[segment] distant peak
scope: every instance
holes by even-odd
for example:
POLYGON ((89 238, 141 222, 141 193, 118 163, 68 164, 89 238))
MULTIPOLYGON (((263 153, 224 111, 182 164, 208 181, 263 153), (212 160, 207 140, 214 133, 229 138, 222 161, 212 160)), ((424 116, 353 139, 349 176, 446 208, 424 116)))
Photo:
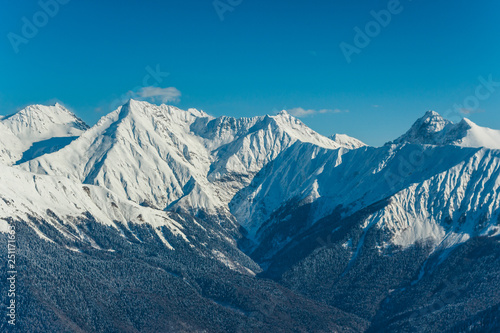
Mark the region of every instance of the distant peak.
POLYGON ((470 128, 478 125, 476 125, 476 124, 469 119, 467 118, 463 118, 459 124, 466 125, 470 128))
POLYGON ((437 112, 431 111, 427 111, 423 118, 418 119, 406 133, 394 141, 388 144, 400 144, 409 143, 413 144, 448 145, 456 145, 464 147, 485 147, 498 149, 500 140, 500 131, 478 126, 473 122, 465 117, 457 124, 443 118, 437 112))
POLYGON ((451 121, 445 119, 437 112, 430 110, 426 112, 424 116, 416 120, 410 129, 403 135, 390 144, 410 143, 427 144, 440 144, 444 135, 445 135, 453 124, 451 121))
POLYGON ((425 113, 423 117, 419 118, 414 124, 413 126, 423 126, 428 127, 428 130, 432 132, 436 132, 440 131, 446 126, 449 124, 452 124, 452 122, 442 117, 438 112, 430 110, 425 113))
POLYGON ((448 125, 452 124, 452 122, 443 118, 440 114, 434 111, 427 111, 424 116, 416 121, 410 130, 416 131, 423 134, 428 133, 434 133, 442 131, 448 125))
POLYGON ((290 114, 285 110, 283 110, 279 112, 278 115, 279 116, 290 116, 290 114))
POLYGON ((16 136, 28 147, 34 143, 57 137, 72 137, 81 135, 89 127, 72 112, 59 103, 55 103, 52 105, 43 105, 37 104, 27 106, 16 113, 7 117, 1 119, 2 124, 8 127, 12 133, 16 136))
POLYGON ((425 117, 440 117, 442 118, 440 114, 438 112, 431 110, 430 110, 425 113, 425 117))
POLYGON ((139 101, 136 100, 132 98, 129 98, 125 104, 123 105, 125 106, 129 106, 139 104, 139 101))
POLYGON ((366 144, 359 140, 355 138, 349 136, 345 134, 337 134, 330 135, 329 139, 330 139, 335 142, 341 146, 345 148, 352 149, 356 149, 362 147, 367 146, 366 144))
POLYGON ((51 117, 56 117, 60 115, 68 115, 72 117, 76 117, 73 112, 69 111, 66 107, 61 104, 57 102, 52 105, 47 105, 37 104, 29 105, 8 117, 12 118, 16 116, 29 116, 27 117, 36 116, 41 116, 43 115, 51 117))

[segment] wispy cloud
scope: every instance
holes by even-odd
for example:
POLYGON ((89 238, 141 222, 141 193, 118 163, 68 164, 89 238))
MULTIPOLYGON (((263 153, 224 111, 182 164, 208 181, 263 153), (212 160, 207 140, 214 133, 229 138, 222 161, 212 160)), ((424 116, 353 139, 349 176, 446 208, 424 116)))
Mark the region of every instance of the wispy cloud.
POLYGON ((146 100, 157 103, 158 102, 162 103, 177 102, 180 100, 181 93, 177 88, 173 87, 164 88, 152 86, 143 87, 136 91, 129 91, 128 95, 131 98, 146 100))
POLYGON ((465 115, 468 115, 476 113, 481 113, 485 111, 478 109, 473 109, 461 108, 460 110, 460 114, 461 113, 465 115))
POLYGON ((298 117, 306 117, 318 114, 339 113, 346 113, 350 111, 348 110, 334 109, 318 109, 320 110, 312 109, 306 109, 300 107, 289 109, 286 111, 293 116, 298 117))

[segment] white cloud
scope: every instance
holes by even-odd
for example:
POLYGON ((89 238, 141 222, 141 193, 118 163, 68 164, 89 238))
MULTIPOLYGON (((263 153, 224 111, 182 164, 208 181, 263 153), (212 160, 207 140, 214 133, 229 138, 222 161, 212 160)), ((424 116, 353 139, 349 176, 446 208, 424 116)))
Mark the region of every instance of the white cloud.
POLYGON ((153 102, 167 103, 172 102, 178 102, 181 95, 181 93, 177 88, 173 87, 163 88, 152 86, 143 87, 136 91, 131 91, 128 93, 132 99, 133 98, 147 100, 153 102))
POLYGON ((297 108, 293 108, 286 111, 293 116, 298 117, 304 117, 311 116, 317 114, 338 113, 346 113, 350 111, 348 110, 334 109, 321 109, 317 110, 313 109, 306 109, 299 107, 297 108))
POLYGON ((461 110, 460 108, 460 113, 465 114, 463 115, 468 115, 476 113, 481 113, 485 111, 478 109, 470 109, 462 108, 461 110))

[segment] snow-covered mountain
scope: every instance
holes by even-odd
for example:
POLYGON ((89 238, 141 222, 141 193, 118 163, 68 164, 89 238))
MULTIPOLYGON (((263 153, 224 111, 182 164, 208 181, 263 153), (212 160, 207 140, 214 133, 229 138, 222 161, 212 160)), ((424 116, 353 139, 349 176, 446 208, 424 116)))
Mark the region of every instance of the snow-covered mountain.
POLYGON ((464 147, 483 147, 493 149, 500 149, 500 131, 478 126, 470 120, 465 118, 460 122, 455 124, 450 121, 443 118, 436 111, 428 111, 423 117, 416 121, 409 131, 391 143, 398 144, 406 142, 410 143, 440 145, 456 145, 464 147))
POLYGON ((79 182, 101 186, 137 203, 162 209, 179 210, 195 213, 201 211, 210 215, 229 214, 227 205, 236 191, 244 187, 263 166, 297 141, 311 142, 320 146, 335 149, 339 145, 307 128, 304 124, 284 112, 276 116, 237 119, 226 117, 215 118, 195 109, 185 111, 166 105, 157 106, 144 102, 131 100, 126 104, 103 118, 93 127, 76 140, 57 152, 36 158, 22 165, 23 169, 37 173, 64 176, 79 182))
POLYGON ((85 123, 59 103, 57 103, 53 106, 35 105, 28 106, 14 114, 5 117, 1 119, 2 123, 11 130, 11 132, 19 138, 25 145, 29 145, 35 142, 46 140, 54 137, 77 136, 81 135, 88 127, 85 123))
MULTIPOLYGON (((372 215, 367 220, 367 226, 372 222, 377 224, 381 229, 386 230, 393 236, 392 243, 404 247, 410 246, 418 241, 431 240, 435 244, 446 248, 465 241, 474 236, 494 236, 500 234, 500 153, 496 150, 479 149, 472 154, 466 153, 462 161, 445 171, 440 172, 436 170, 435 175, 420 182, 408 185, 391 197, 391 202, 388 206, 372 215)), ((449 156, 446 151, 438 150, 441 155, 449 156)))
POLYGON ((66 240, 66 249, 79 252, 78 244, 82 243, 100 251, 117 251, 113 248, 102 248, 97 239, 85 226, 86 222, 98 223, 139 242, 141 237, 134 229, 143 226, 150 228, 161 244, 171 251, 175 251, 177 246, 181 248, 189 247, 196 251, 200 251, 236 271, 240 271, 246 274, 256 274, 251 270, 257 268, 243 253, 234 250, 235 244, 235 230, 225 229, 216 224, 198 221, 194 218, 138 205, 130 200, 126 200, 101 186, 85 185, 60 176, 37 175, 9 166, 0 165, 0 233, 9 231, 8 223, 12 221, 26 221, 40 238, 51 243, 59 241, 61 237, 66 240))
MULTIPOLYGON (((289 204, 296 208, 306 204, 315 204, 314 214, 308 217, 305 229, 342 206, 345 214, 353 213, 382 199, 394 196, 416 184, 423 183, 468 161, 478 150, 471 147, 493 145, 497 131, 480 127, 467 120, 455 125, 431 110, 417 121, 407 133, 389 145, 379 148, 368 147, 357 139, 338 134, 328 138, 321 136, 284 111, 277 115, 250 118, 212 117, 201 111, 190 109, 186 111, 169 106, 131 100, 126 104, 106 116, 75 140, 56 152, 37 157, 22 164, 20 168, 33 173, 66 177, 74 182, 104 187, 121 198, 144 206, 199 215, 217 217, 243 225, 255 242, 275 223, 280 223, 280 214, 289 204), (412 166, 415 153, 422 161, 412 166), (424 147, 420 144, 439 145, 443 148, 424 147)), ((54 108, 69 118, 61 117, 61 126, 75 127, 74 118, 58 105, 54 108)), ((16 123, 34 122, 20 116, 33 109, 29 107, 20 114, 16 123)), ((459 204, 442 216, 451 216, 457 213, 459 204)), ((58 128, 58 124, 52 125, 45 119, 43 128, 58 128)), ((482 211, 483 207, 480 203, 468 209, 482 211)), ((484 195, 489 199, 496 190, 491 188, 484 195)), ((416 241, 429 235, 407 236, 416 241)), ((495 212, 490 209, 485 214, 492 220, 495 212)), ((18 123, 17 128, 26 128, 18 123)))
POLYGON ((81 120, 59 103, 52 106, 36 105, 29 106, 9 116, 4 116, 0 118, 0 130, 2 134, 2 138, 0 138, 0 163, 9 165, 47 153, 52 152, 69 143, 71 139, 80 136, 89 127, 81 120))
MULTIPOLYGON (((500 234, 500 131, 481 127, 466 119, 456 125, 431 111, 417 121, 405 135, 380 148, 370 147, 355 138, 339 134, 327 138, 315 132, 285 111, 276 115, 247 118, 213 117, 202 111, 131 100, 89 128, 63 106, 32 106, 0 119, 0 235, 8 231, 8 222, 23 223, 62 257, 61 250, 101 259, 117 250, 120 262, 132 252, 157 270, 164 271, 183 286, 201 296, 204 309, 215 306, 247 317, 247 306, 227 295, 231 288, 214 286, 216 279, 208 267, 225 266, 227 282, 235 277, 253 279, 258 272, 291 289, 286 296, 295 299, 294 291, 333 308, 342 303, 342 309, 368 321, 376 321, 375 312, 409 295, 403 290, 411 290, 441 266, 448 270, 455 265, 446 263, 455 250, 471 246, 489 246, 500 234), (358 284, 367 277, 387 283, 377 291, 368 283, 358 284), (151 261, 164 259, 177 268, 167 271, 151 261), (407 276, 398 275, 390 267, 401 267, 407 276), (398 290, 399 296, 389 297, 388 290, 398 290), (193 267, 185 268, 185 261, 198 263, 193 267), (126 246, 126 252, 120 252, 119 246, 126 246)), ((259 301, 269 296, 252 295, 259 301)))
MULTIPOLYGON (((368 219, 387 231, 388 240, 380 246, 398 245, 407 246, 429 239, 436 245, 452 234, 459 234, 462 241, 477 235, 487 234, 496 235, 500 234, 498 223, 500 212, 500 152, 493 150, 450 146, 440 147, 409 145, 351 150, 327 150, 308 144, 298 143, 262 170, 255 178, 253 183, 235 196, 231 205, 232 211, 238 220, 256 240, 256 244, 271 234, 277 236, 276 228, 287 223, 300 207, 314 205, 303 220, 302 231, 311 227, 314 223, 338 210, 342 210, 342 216, 348 216, 389 197, 392 203, 368 219), (416 166, 409 163, 416 156, 422 159, 416 166)), ((293 240, 285 227, 285 232, 275 251, 293 240)))
POLYGON ((102 186, 125 198, 144 205, 163 209, 180 199, 186 194, 193 193, 197 198, 196 204, 209 211, 216 208, 217 198, 203 176, 209 171, 209 156, 201 143, 188 133, 190 124, 198 117, 207 116, 196 110, 182 112, 174 107, 156 106, 131 100, 131 101, 103 118, 93 127, 72 143, 55 153, 42 156, 26 163, 23 167, 38 173, 64 176, 78 182, 102 186))

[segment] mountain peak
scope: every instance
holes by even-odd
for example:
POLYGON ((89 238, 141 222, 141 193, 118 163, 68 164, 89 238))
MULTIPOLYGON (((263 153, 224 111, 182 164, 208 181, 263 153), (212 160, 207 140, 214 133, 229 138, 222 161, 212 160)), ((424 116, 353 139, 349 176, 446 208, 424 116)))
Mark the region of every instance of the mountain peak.
POLYGON ((367 146, 366 144, 361 141, 357 139, 344 134, 334 134, 329 137, 329 138, 341 146, 345 148, 352 149, 356 149, 362 147, 367 146))
POLYGON ((430 144, 439 144, 450 126, 454 124, 450 121, 445 119, 438 113, 434 111, 427 111, 424 116, 418 119, 406 133, 391 143, 394 144, 407 143, 430 144))
POLYGON ((448 125, 452 123, 451 121, 445 119, 438 113, 431 110, 426 112, 424 116, 415 122, 414 126, 418 126, 420 130, 424 129, 428 132, 438 132, 444 129, 448 125))
POLYGON ((11 115, 0 118, 0 126, 3 138, 0 141, 0 156, 0 160, 7 164, 14 164, 26 158, 36 156, 59 149, 63 143, 67 143, 73 138, 78 136, 88 129, 88 126, 71 112, 59 103, 48 106, 38 104, 28 106, 11 115))
POLYGON ((463 118, 459 124, 460 124, 470 127, 468 128, 476 127, 477 125, 469 119, 467 118, 463 118))
POLYGON ((425 113, 425 117, 441 117, 439 113, 435 111, 431 110, 429 110, 425 113))
POLYGON ((84 131, 88 129, 87 125, 70 111, 59 103, 52 106, 48 106, 37 104, 28 106, 14 114, 6 117, 0 121, 11 130, 13 134, 20 138, 24 142, 30 145, 35 142, 44 140, 55 137, 78 136, 84 131))
POLYGON ((418 119, 406 133, 389 144, 400 144, 405 143, 439 145, 454 145, 466 147, 484 147, 494 149, 500 149, 500 131, 479 126, 465 117, 457 124, 445 119, 435 111, 427 111, 423 117, 418 119))
POLYGON ((58 124, 62 124, 75 121, 80 122, 83 127, 88 128, 88 126, 81 121, 74 113, 70 111, 64 106, 57 102, 53 105, 49 105, 37 104, 29 105, 18 111, 10 115, 6 116, 2 119, 5 122, 29 122, 45 120, 51 122, 58 124))

